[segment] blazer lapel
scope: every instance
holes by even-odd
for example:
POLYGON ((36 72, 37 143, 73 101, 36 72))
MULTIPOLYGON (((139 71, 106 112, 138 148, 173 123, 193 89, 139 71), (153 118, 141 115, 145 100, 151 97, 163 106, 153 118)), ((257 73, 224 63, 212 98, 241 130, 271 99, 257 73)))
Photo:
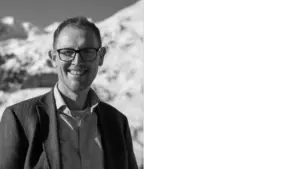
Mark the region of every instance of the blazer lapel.
POLYGON ((109 143, 107 139, 108 135, 107 137, 108 132, 107 134, 108 131, 105 130, 105 124, 104 117, 103 113, 99 113, 100 111, 100 105, 101 103, 98 104, 96 111, 97 109, 98 124, 98 128, 100 132, 101 136, 101 141, 104 153, 105 167, 107 169, 113 169, 113 162, 111 156, 112 156, 109 143))
POLYGON ((101 140, 104 152, 105 168, 108 169, 113 169, 118 168, 119 159, 124 151, 124 147, 119 142, 123 139, 118 137, 120 133, 117 133, 121 131, 117 131, 118 126, 115 126, 114 122, 109 120, 111 119, 107 115, 111 112, 106 112, 109 111, 105 109, 105 107, 102 102, 100 102, 96 109, 97 113, 98 121, 98 128, 100 132, 101 136, 101 140))
POLYGON ((37 110, 40 118, 41 125, 41 129, 43 136, 44 143, 43 144, 44 150, 45 148, 46 155, 48 159, 49 165, 51 169, 60 169, 61 165, 61 161, 59 151, 58 133, 57 120, 57 114, 56 112, 54 99, 53 92, 53 88, 51 91, 44 95, 37 106, 37 110))

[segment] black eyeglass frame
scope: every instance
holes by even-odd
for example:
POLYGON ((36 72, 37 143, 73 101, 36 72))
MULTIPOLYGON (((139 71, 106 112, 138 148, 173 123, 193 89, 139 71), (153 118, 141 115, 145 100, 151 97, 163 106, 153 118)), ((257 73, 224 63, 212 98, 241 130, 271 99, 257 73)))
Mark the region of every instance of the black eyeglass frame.
POLYGON ((97 58, 97 54, 102 47, 98 48, 86 48, 75 50, 77 49, 69 48, 65 48, 57 49, 56 52, 57 52, 60 59, 61 60, 65 62, 69 62, 73 61, 77 53, 79 54, 79 58, 80 56, 82 60, 85 61, 93 61, 97 58), (88 49, 93 49, 97 52, 96 53, 95 57, 91 60, 87 60, 83 57, 82 56, 80 52, 88 49), (60 55, 61 54, 60 51, 63 50, 71 50, 75 52, 73 56, 72 54, 72 59, 68 60, 63 60, 60 55))

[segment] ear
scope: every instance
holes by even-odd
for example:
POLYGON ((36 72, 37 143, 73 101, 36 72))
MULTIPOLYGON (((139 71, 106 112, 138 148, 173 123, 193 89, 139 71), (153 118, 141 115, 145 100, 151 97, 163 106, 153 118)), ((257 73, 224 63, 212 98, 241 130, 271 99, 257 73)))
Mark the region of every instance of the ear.
POLYGON ((48 56, 54 68, 55 66, 56 68, 56 54, 53 50, 49 50, 51 51, 48 51, 48 56))
POLYGON ((104 56, 105 56, 107 50, 106 47, 101 47, 99 51, 98 52, 99 58, 100 56, 98 65, 101 66, 102 66, 104 60, 104 56))

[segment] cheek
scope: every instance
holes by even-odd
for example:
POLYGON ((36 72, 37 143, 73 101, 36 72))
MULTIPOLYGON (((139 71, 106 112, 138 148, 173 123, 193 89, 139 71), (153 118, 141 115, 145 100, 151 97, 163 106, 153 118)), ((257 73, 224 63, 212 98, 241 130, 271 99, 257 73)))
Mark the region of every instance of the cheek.
POLYGON ((94 80, 94 79, 96 76, 98 72, 98 65, 93 65, 89 68, 91 68, 90 71, 90 78, 94 78, 92 79, 90 80, 94 80))
POLYGON ((64 64, 57 64, 57 74, 58 72, 60 76, 65 76, 67 74, 67 70, 66 70, 68 66, 64 64))
POLYGON ((90 80, 93 80, 95 77, 97 73, 96 68, 94 68, 90 70, 89 76, 90 80))

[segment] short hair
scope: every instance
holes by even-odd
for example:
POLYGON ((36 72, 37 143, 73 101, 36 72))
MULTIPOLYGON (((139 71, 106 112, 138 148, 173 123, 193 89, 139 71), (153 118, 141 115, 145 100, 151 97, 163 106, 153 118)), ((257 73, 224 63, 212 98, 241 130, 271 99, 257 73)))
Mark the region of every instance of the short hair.
POLYGON ((100 48, 102 44, 100 31, 99 30, 94 23, 90 22, 86 17, 80 16, 76 16, 78 17, 69 18, 63 21, 57 28, 54 33, 53 38, 53 49, 55 48, 57 41, 59 35, 62 30, 66 27, 70 26, 81 29, 91 29, 94 33, 99 41, 100 48))

